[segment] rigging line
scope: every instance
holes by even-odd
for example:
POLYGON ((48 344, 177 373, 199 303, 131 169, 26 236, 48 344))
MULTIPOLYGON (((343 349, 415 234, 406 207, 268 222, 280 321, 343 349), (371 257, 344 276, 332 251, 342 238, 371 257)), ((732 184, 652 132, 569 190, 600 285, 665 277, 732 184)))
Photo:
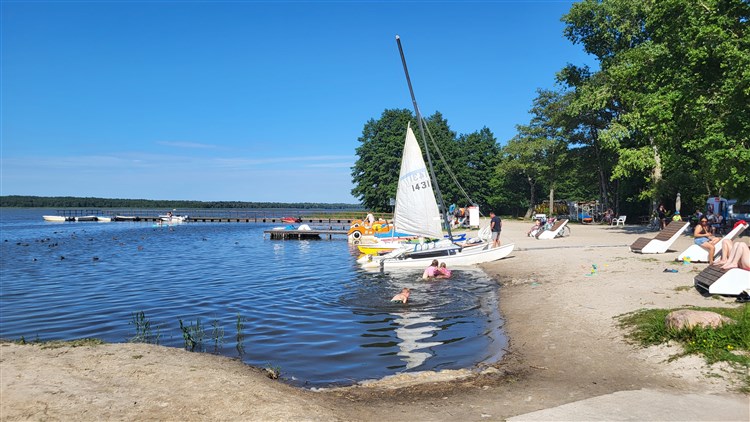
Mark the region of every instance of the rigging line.
POLYGON ((471 205, 476 203, 472 200, 459 182, 455 174, 450 167, 441 152, 430 130, 426 120, 423 119, 428 135, 433 144, 435 150, 440 159, 443 163, 452 179, 466 199, 468 200, 471 205))

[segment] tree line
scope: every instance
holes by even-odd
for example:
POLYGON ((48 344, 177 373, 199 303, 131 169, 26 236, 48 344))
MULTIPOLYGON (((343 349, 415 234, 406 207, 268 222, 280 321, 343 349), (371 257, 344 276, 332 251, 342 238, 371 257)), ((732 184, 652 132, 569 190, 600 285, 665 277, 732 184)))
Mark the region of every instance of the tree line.
POLYGON ((263 202, 221 201, 156 200, 136 199, 122 199, 87 197, 57 197, 23 196, 10 195, 12 196, 0 196, 0 207, 11 207, 32 208, 36 207, 55 208, 144 208, 153 209, 157 208, 174 209, 180 208, 207 209, 257 209, 276 208, 361 210, 362 206, 358 204, 330 203, 297 203, 263 202))
MULTIPOLYGON (((599 70, 568 64, 555 75, 555 89, 539 89, 530 109, 531 121, 516 126, 516 134, 501 147, 487 127, 470 134, 456 134, 439 111, 424 119, 435 143, 467 194, 455 186, 439 159, 436 173, 445 202, 463 205, 467 197, 484 209, 528 216, 542 199, 583 201, 596 200, 619 214, 646 215, 660 203, 671 204, 680 192, 684 211, 702 207, 709 195, 750 200, 750 2, 737 0, 586 0, 575 4, 562 19, 565 25, 564 36, 597 59, 599 70)), ((386 109, 379 118, 366 122, 356 152, 358 159, 352 168, 353 194, 368 209, 390 211, 389 198, 394 198, 407 122, 417 127, 413 112, 403 109, 386 109)))

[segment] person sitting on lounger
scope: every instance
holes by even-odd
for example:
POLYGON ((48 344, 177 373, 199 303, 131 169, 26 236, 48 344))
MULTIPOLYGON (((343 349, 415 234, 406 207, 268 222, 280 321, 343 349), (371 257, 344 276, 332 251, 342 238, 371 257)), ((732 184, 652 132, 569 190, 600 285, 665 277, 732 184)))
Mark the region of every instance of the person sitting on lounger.
POLYGON ((694 228, 694 243, 708 250, 708 255, 709 265, 713 265, 713 259, 715 252, 715 246, 721 239, 714 236, 711 231, 707 218, 704 215, 701 219, 699 224, 694 228))
POLYGON ((740 241, 734 242, 730 239, 724 239, 722 242, 722 258, 715 264, 723 269, 728 270, 734 268, 739 268, 747 270, 750 270, 750 248, 747 244, 740 241))
POLYGON ((527 236, 531 237, 535 237, 540 231, 542 227, 542 225, 541 220, 537 219, 535 223, 527 233, 527 236))

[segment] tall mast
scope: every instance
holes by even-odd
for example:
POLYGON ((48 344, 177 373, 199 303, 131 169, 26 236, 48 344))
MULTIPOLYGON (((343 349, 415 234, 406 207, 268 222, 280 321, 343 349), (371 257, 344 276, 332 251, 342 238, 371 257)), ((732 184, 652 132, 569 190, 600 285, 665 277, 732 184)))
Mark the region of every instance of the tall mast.
POLYGON ((440 205, 441 211, 444 217, 444 222, 448 232, 449 239, 452 239, 450 222, 446 207, 434 172, 428 145, 427 143, 423 126, 422 118, 414 93, 410 79, 408 70, 399 35, 396 35, 396 40, 398 45, 399 51, 411 97, 415 111, 419 127, 420 133, 422 137, 426 155, 428 160, 429 169, 432 183, 435 188, 437 194, 437 198, 440 205))

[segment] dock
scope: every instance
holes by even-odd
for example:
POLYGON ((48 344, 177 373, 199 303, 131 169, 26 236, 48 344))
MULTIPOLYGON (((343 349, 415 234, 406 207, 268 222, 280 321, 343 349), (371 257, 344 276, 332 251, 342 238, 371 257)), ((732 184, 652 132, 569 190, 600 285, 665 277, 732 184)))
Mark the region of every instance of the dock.
MULTIPOLYGON (((364 218, 363 212, 337 212, 309 210, 287 210, 283 209, 267 210, 225 209, 177 209, 171 210, 174 216, 187 215, 186 223, 245 223, 276 224, 289 224, 285 219, 293 216, 297 221, 291 224, 307 224, 311 226, 323 226, 331 229, 348 230, 353 221, 364 218)), ((91 209, 78 208, 74 209, 57 209, 57 215, 65 217, 67 221, 74 221, 77 216, 101 216, 111 218, 113 222, 118 221, 141 222, 154 222, 160 220, 159 216, 166 214, 166 210, 148 209, 91 209)), ((384 213, 376 217, 391 220, 393 215, 384 213)), ((329 235, 321 232, 322 235, 329 235)))
POLYGON ((331 229, 323 230, 296 230, 274 229, 269 230, 264 230, 264 235, 269 234, 271 239, 285 240, 290 239, 319 239, 323 236, 327 236, 328 240, 332 239, 334 235, 340 235, 347 236, 349 230, 335 230, 331 229))

